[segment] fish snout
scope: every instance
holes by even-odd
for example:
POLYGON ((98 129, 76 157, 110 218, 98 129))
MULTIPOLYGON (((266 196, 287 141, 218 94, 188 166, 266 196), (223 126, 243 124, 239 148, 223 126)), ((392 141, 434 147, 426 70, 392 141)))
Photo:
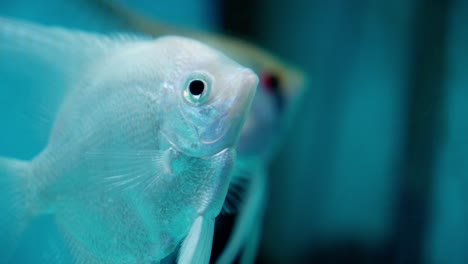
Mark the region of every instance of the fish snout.
POLYGON ((241 89, 243 90, 243 94, 245 94, 249 99, 250 97, 252 101, 255 94, 259 81, 259 79, 255 72, 250 69, 243 69, 240 74, 242 79, 241 89))
POLYGON ((257 86, 259 81, 257 76, 252 70, 243 68, 229 81, 230 89, 226 89, 224 95, 226 100, 219 104, 216 108, 221 109, 220 115, 207 126, 199 127, 197 129, 200 141, 205 147, 211 149, 213 153, 226 148, 232 148, 237 144, 241 131, 251 107, 256 91, 257 86))
POLYGON ((236 134, 235 139, 236 144, 240 134, 240 133, 250 111, 255 95, 259 81, 258 77, 252 70, 248 69, 243 69, 238 75, 240 80, 239 89, 240 89, 234 101, 234 103, 229 110, 227 115, 229 120, 231 133, 236 134))

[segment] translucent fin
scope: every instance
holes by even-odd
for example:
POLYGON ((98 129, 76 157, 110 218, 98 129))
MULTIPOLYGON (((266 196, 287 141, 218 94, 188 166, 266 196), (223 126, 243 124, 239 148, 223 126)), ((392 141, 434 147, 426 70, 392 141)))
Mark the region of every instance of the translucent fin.
POLYGON ((114 150, 109 149, 105 150, 94 150, 86 152, 86 164, 89 170, 89 173, 93 182, 93 186, 101 191, 103 190, 110 191, 120 191, 136 189, 140 191, 149 191, 156 187, 162 176, 172 173, 170 170, 169 157, 171 150, 166 151, 142 150, 114 150), (106 189, 101 189, 103 187, 106 189))
POLYGON ((222 213, 233 214, 237 213, 240 208, 244 202, 246 197, 249 186, 251 184, 252 178, 256 176, 255 171, 254 173, 254 168, 258 167, 258 164, 262 164, 257 158, 253 158, 243 159, 241 158, 236 161, 235 166, 233 170, 230 184, 228 192, 223 207, 222 213))
POLYGON ((225 201, 223 205, 222 214, 233 214, 237 213, 243 202, 245 197, 248 186, 250 182, 250 179, 246 178, 245 175, 251 175, 243 170, 236 167, 233 172, 232 179, 230 183, 229 189, 225 201))
POLYGON ((117 21, 122 22, 126 25, 136 30, 146 32, 151 35, 156 36, 172 34, 189 36, 193 31, 157 21, 157 22, 152 18, 147 17, 136 11, 126 6, 118 1, 112 0, 94 0, 92 4, 98 4, 103 10, 107 11, 108 15, 117 21))
MULTIPOLYGON (((252 264, 256 262, 256 256, 257 258, 259 244, 261 237, 262 226, 261 224, 253 227, 252 233, 250 233, 246 242, 244 250, 241 254, 240 264, 252 264)), ((261 219, 257 221, 261 222, 261 219)))
MULTIPOLYGON (((252 166, 248 178, 250 178, 251 182, 243 202, 239 209, 238 215, 230 238, 223 252, 216 263, 221 264, 226 264, 233 263, 237 256, 245 246, 246 248, 244 252, 245 256, 241 258, 243 264, 254 263, 257 252, 259 239, 262 227, 263 213, 265 209, 266 195, 266 182, 267 184, 266 174, 262 166, 252 166), (254 238, 251 234, 255 234, 254 238)), ((249 170, 243 169, 244 172, 249 170)))
POLYGON ((77 30, 69 30, 57 27, 51 27, 0 17, 0 88, 0 119, 3 123, 4 137, 0 139, 0 149, 4 151, 0 155, 23 155, 22 158, 30 158, 43 148, 47 141, 55 115, 69 90, 73 88, 85 72, 89 70, 90 65, 130 43, 147 40, 145 37, 126 34, 108 35, 88 33, 77 30), (12 146, 9 141, 20 138, 25 143, 20 146, 12 146), (33 151, 26 147, 32 145, 33 151))
MULTIPOLYGON (((41 77, 33 76, 39 83, 32 84, 39 93, 59 94, 63 95, 82 74, 87 70, 88 66, 129 43, 148 40, 146 37, 127 34, 118 34, 108 35, 89 33, 77 30, 71 30, 58 27, 46 26, 0 17, 0 68, 6 68, 7 74, 9 69, 14 68, 15 74, 19 73, 25 76, 37 75, 41 77)), ((22 80, 15 80, 14 87, 19 87, 17 82, 22 80)))
POLYGON ((29 223, 31 218, 31 205, 34 193, 32 187, 32 183, 28 180, 32 177, 29 168, 28 163, 22 161, 10 159, 0 158, 0 249, 2 253, 0 256, 0 263, 5 263, 11 256, 18 242, 20 237, 29 223))
POLYGON ((65 75, 72 76, 81 71, 87 65, 118 48, 127 43, 143 39, 144 38, 131 35, 117 34, 110 36, 99 34, 88 33, 77 30, 70 30, 57 27, 49 27, 0 17, 0 50, 5 51, 17 51, 23 53, 27 53, 40 59, 42 59, 62 70, 65 75))
POLYGON ((195 221, 190 230, 188 235, 185 239, 180 250, 178 260, 178 264, 193 264, 191 263, 202 264, 209 263, 210 258, 211 254, 212 243, 214 231, 214 219, 208 219, 200 215, 195 221))

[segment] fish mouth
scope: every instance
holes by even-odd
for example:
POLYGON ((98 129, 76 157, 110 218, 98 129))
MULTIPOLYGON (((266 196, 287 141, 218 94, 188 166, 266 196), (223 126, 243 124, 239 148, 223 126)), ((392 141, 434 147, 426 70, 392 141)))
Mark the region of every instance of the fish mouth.
POLYGON ((212 145, 216 148, 221 149, 233 147, 237 144, 244 124, 250 111, 255 95, 258 82, 258 78, 252 70, 248 69, 244 69, 235 77, 242 80, 241 91, 232 98, 232 102, 228 106, 224 106, 227 110, 213 122, 206 127, 197 127, 196 129, 201 144, 206 145, 212 145))

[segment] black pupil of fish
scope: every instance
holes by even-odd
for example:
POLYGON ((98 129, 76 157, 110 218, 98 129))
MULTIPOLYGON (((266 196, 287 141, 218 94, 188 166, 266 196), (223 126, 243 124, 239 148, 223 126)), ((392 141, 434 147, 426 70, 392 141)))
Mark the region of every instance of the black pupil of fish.
POLYGON ((262 82, 263 86, 269 91, 272 93, 275 100, 277 109, 280 111, 283 109, 284 103, 284 99, 283 95, 280 90, 281 83, 280 78, 276 75, 271 73, 263 75, 262 82))
POLYGON ((280 83, 279 78, 275 75, 268 75, 265 79, 265 83, 267 87, 274 91, 278 90, 280 83))
POLYGON ((192 95, 197 96, 202 94, 205 88, 205 84, 203 81, 199 80, 193 80, 189 85, 189 90, 192 95))

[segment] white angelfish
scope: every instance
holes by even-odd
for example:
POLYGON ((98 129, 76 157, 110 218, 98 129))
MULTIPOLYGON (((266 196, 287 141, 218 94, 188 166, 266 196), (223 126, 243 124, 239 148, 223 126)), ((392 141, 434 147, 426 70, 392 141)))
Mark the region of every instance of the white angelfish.
POLYGON ((93 0, 87 2, 100 5, 99 11, 106 11, 105 15, 109 19, 113 17, 117 22, 133 30, 156 36, 164 35, 169 33, 181 35, 196 39, 215 47, 235 60, 255 71, 260 76, 260 83, 249 114, 243 128, 237 149, 238 153, 236 165, 234 169, 231 185, 224 209, 228 213, 238 213, 227 245, 217 260, 217 264, 229 264, 234 262, 240 253, 240 263, 245 264, 255 263, 258 245, 260 240, 264 212, 266 207, 268 178, 268 167, 276 156, 285 140, 298 109, 301 105, 308 85, 308 79, 304 72, 264 49, 250 42, 228 35, 210 32, 195 31, 191 29, 169 24, 147 17, 140 12, 131 9, 128 4, 113 0, 93 0))
POLYGON ((53 214, 56 222, 62 232, 77 263, 149 263, 163 259, 182 242, 178 263, 209 263, 215 216, 220 212, 229 187, 231 170, 234 165, 237 141, 254 97, 258 79, 253 71, 240 65, 219 52, 197 41, 187 38, 171 36, 154 39, 128 36, 107 36, 47 27, 0 18, 0 48, 27 52, 58 65, 74 62, 62 68, 69 90, 57 114, 46 148, 28 162, 9 158, 0 158, 0 244, 4 248, 12 246, 32 219, 40 214, 53 214))

